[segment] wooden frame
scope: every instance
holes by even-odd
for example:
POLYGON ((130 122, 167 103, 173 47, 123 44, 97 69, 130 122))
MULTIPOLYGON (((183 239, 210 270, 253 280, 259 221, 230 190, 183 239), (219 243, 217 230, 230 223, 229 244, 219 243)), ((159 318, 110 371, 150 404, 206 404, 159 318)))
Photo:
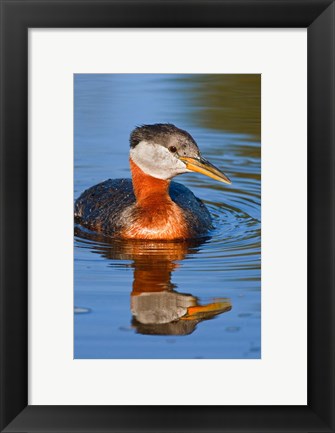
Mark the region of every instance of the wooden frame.
POLYGON ((39 431, 76 432, 106 431, 121 432, 210 432, 214 431, 297 432, 334 432, 334 234, 334 60, 335 8, 333 0, 257 0, 177 1, 47 0, 0 0, 1 8, 1 244, 1 384, 1 432, 35 432, 39 431), (117 406, 27 406, 28 385, 27 284, 28 280, 27 191, 28 168, 27 164, 28 150, 27 143, 28 127, 27 30, 34 27, 75 28, 94 27, 308 27, 308 308, 308 406, 202 406, 198 407, 178 406, 117 406))

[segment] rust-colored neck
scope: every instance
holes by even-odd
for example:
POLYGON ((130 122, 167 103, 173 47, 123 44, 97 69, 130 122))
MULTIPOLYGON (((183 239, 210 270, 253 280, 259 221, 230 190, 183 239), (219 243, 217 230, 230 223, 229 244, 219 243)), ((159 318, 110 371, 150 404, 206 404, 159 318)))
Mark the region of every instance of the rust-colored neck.
POLYGON ((169 189, 170 180, 164 180, 153 177, 143 172, 134 162, 130 157, 130 166, 132 174, 133 187, 136 198, 138 203, 143 205, 152 203, 154 201, 171 201, 168 190, 169 189))
POLYGON ((134 193, 136 197, 136 206, 132 209, 133 213, 127 225, 121 234, 123 238, 164 240, 186 239, 190 237, 186 218, 182 210, 171 198, 169 194, 169 189, 170 181, 158 179, 146 174, 130 159, 130 164, 132 175, 134 193))

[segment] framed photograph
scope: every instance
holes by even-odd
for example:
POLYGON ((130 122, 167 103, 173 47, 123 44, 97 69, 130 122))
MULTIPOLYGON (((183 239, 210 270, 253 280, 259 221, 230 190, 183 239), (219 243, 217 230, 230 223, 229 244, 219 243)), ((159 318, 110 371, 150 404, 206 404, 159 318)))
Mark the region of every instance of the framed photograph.
POLYGON ((70 1, 1 1, 1 56, 1 228, 2 232, 1 279, 1 432, 37 431, 262 431, 334 431, 334 381, 333 377, 334 283, 334 1, 322 1, 160 2, 70 1))

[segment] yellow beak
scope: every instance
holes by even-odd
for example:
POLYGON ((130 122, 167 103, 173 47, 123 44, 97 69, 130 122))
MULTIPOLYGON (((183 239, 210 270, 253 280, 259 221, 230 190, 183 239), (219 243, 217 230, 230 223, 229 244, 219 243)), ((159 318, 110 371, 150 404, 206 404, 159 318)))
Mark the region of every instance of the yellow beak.
POLYGON ((214 179, 228 184, 232 183, 230 179, 221 171, 205 159, 201 157, 199 159, 190 157, 185 157, 179 156, 179 159, 186 164, 186 168, 192 171, 201 173, 214 179))

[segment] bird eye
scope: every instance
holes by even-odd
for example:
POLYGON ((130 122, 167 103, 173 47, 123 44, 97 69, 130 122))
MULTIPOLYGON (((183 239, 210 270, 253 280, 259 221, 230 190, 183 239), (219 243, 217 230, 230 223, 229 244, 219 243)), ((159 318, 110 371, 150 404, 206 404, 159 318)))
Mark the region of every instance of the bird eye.
POLYGON ((178 149, 174 146, 170 146, 169 149, 170 152, 175 153, 177 150, 178 149))

